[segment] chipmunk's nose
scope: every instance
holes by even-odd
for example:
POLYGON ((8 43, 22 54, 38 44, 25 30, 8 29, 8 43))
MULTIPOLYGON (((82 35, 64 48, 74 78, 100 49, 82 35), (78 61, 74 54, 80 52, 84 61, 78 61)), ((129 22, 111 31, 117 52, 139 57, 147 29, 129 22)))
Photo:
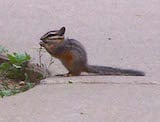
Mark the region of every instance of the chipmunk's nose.
POLYGON ((43 41, 45 39, 42 37, 39 39, 43 41))
POLYGON ((40 40, 41 40, 45 43, 46 43, 48 42, 44 39, 46 38, 41 37, 40 40))

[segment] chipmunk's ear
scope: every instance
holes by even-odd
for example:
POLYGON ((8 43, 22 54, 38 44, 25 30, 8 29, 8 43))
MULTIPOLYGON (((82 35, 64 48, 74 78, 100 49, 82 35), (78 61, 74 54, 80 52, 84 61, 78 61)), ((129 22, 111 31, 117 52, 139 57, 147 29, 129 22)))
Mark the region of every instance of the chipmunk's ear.
POLYGON ((66 28, 65 30, 65 27, 62 27, 58 32, 59 37, 60 36, 63 36, 65 32, 66 28))

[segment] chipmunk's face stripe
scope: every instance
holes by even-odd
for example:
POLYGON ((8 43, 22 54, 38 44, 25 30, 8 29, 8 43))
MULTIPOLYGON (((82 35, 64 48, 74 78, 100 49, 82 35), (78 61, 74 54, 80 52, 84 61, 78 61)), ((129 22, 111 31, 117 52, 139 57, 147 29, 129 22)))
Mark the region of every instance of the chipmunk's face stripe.
POLYGON ((41 40, 49 39, 49 40, 62 39, 65 37, 63 36, 59 36, 57 32, 58 31, 51 31, 47 33, 41 37, 41 40))
POLYGON ((47 39, 48 37, 57 36, 58 35, 57 31, 50 31, 48 32, 41 37, 41 41, 43 39, 47 39))
POLYGON ((48 36, 54 36, 58 35, 58 31, 50 31, 45 35, 48 36))
POLYGON ((65 27, 63 27, 59 30, 56 30, 50 31, 43 35, 40 39, 41 40, 51 40, 64 39, 65 27))
POLYGON ((64 36, 51 36, 49 37, 48 35, 47 39, 50 40, 55 40, 60 39, 64 39, 64 36))

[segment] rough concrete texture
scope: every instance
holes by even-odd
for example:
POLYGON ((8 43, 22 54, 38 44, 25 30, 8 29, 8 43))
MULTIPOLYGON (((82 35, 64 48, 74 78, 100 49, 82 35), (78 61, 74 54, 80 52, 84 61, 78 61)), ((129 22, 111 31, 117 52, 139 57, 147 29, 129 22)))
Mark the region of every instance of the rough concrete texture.
MULTIPOLYGON (((41 85, 34 88, 24 93, 14 96, 2 99, 0 102, 0 121, 5 122, 76 122, 130 122, 160 122, 160 113, 159 109, 160 105, 159 82, 160 77, 159 73, 160 69, 160 38, 159 34, 160 24, 159 19, 160 21, 160 0, 130 0, 126 1, 122 0, 88 0, 84 1, 76 0, 20 0, 0 0, 0 44, 6 46, 10 51, 27 52, 33 56, 33 61, 37 61, 38 57, 39 38, 45 33, 52 29, 57 29, 65 25, 67 29, 66 37, 77 39, 84 45, 88 54, 88 60, 90 64, 94 64, 141 70, 146 72, 146 77, 92 76, 86 76, 67 78, 62 78, 54 77, 44 80, 41 85), (74 82, 74 84, 68 84, 68 80, 74 82)), ((66 71, 59 61, 55 59, 55 63, 50 68, 53 74, 62 73, 66 72, 66 71)), ((44 54, 43 61, 46 65, 49 60, 49 55, 44 54)))
POLYGON ((24 93, 19 94, 15 96, 4 98, 0 103, 0 121, 3 122, 153 122, 159 122, 160 108, 159 110, 160 104, 160 87, 155 85, 134 85, 118 84, 120 85, 112 84, 94 84, 90 85, 86 84, 76 84, 78 85, 71 84, 67 84, 59 85, 52 84, 48 85, 41 85, 24 93))

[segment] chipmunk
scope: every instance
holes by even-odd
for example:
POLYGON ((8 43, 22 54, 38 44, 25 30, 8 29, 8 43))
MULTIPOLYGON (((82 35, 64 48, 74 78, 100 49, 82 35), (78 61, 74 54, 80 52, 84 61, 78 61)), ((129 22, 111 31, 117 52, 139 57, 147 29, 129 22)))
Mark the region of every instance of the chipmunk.
POLYGON ((62 29, 50 31, 45 34, 40 38, 41 42, 39 43, 41 47, 43 47, 54 57, 59 59, 69 72, 63 76, 77 76, 81 74, 81 72, 94 73, 97 75, 116 75, 133 76, 143 76, 145 75, 144 72, 133 70, 125 69, 115 68, 104 66, 89 65, 87 62, 87 55, 85 50, 82 44, 78 41, 74 39, 65 39, 65 35, 64 37, 65 31, 65 27, 60 28, 62 29))

